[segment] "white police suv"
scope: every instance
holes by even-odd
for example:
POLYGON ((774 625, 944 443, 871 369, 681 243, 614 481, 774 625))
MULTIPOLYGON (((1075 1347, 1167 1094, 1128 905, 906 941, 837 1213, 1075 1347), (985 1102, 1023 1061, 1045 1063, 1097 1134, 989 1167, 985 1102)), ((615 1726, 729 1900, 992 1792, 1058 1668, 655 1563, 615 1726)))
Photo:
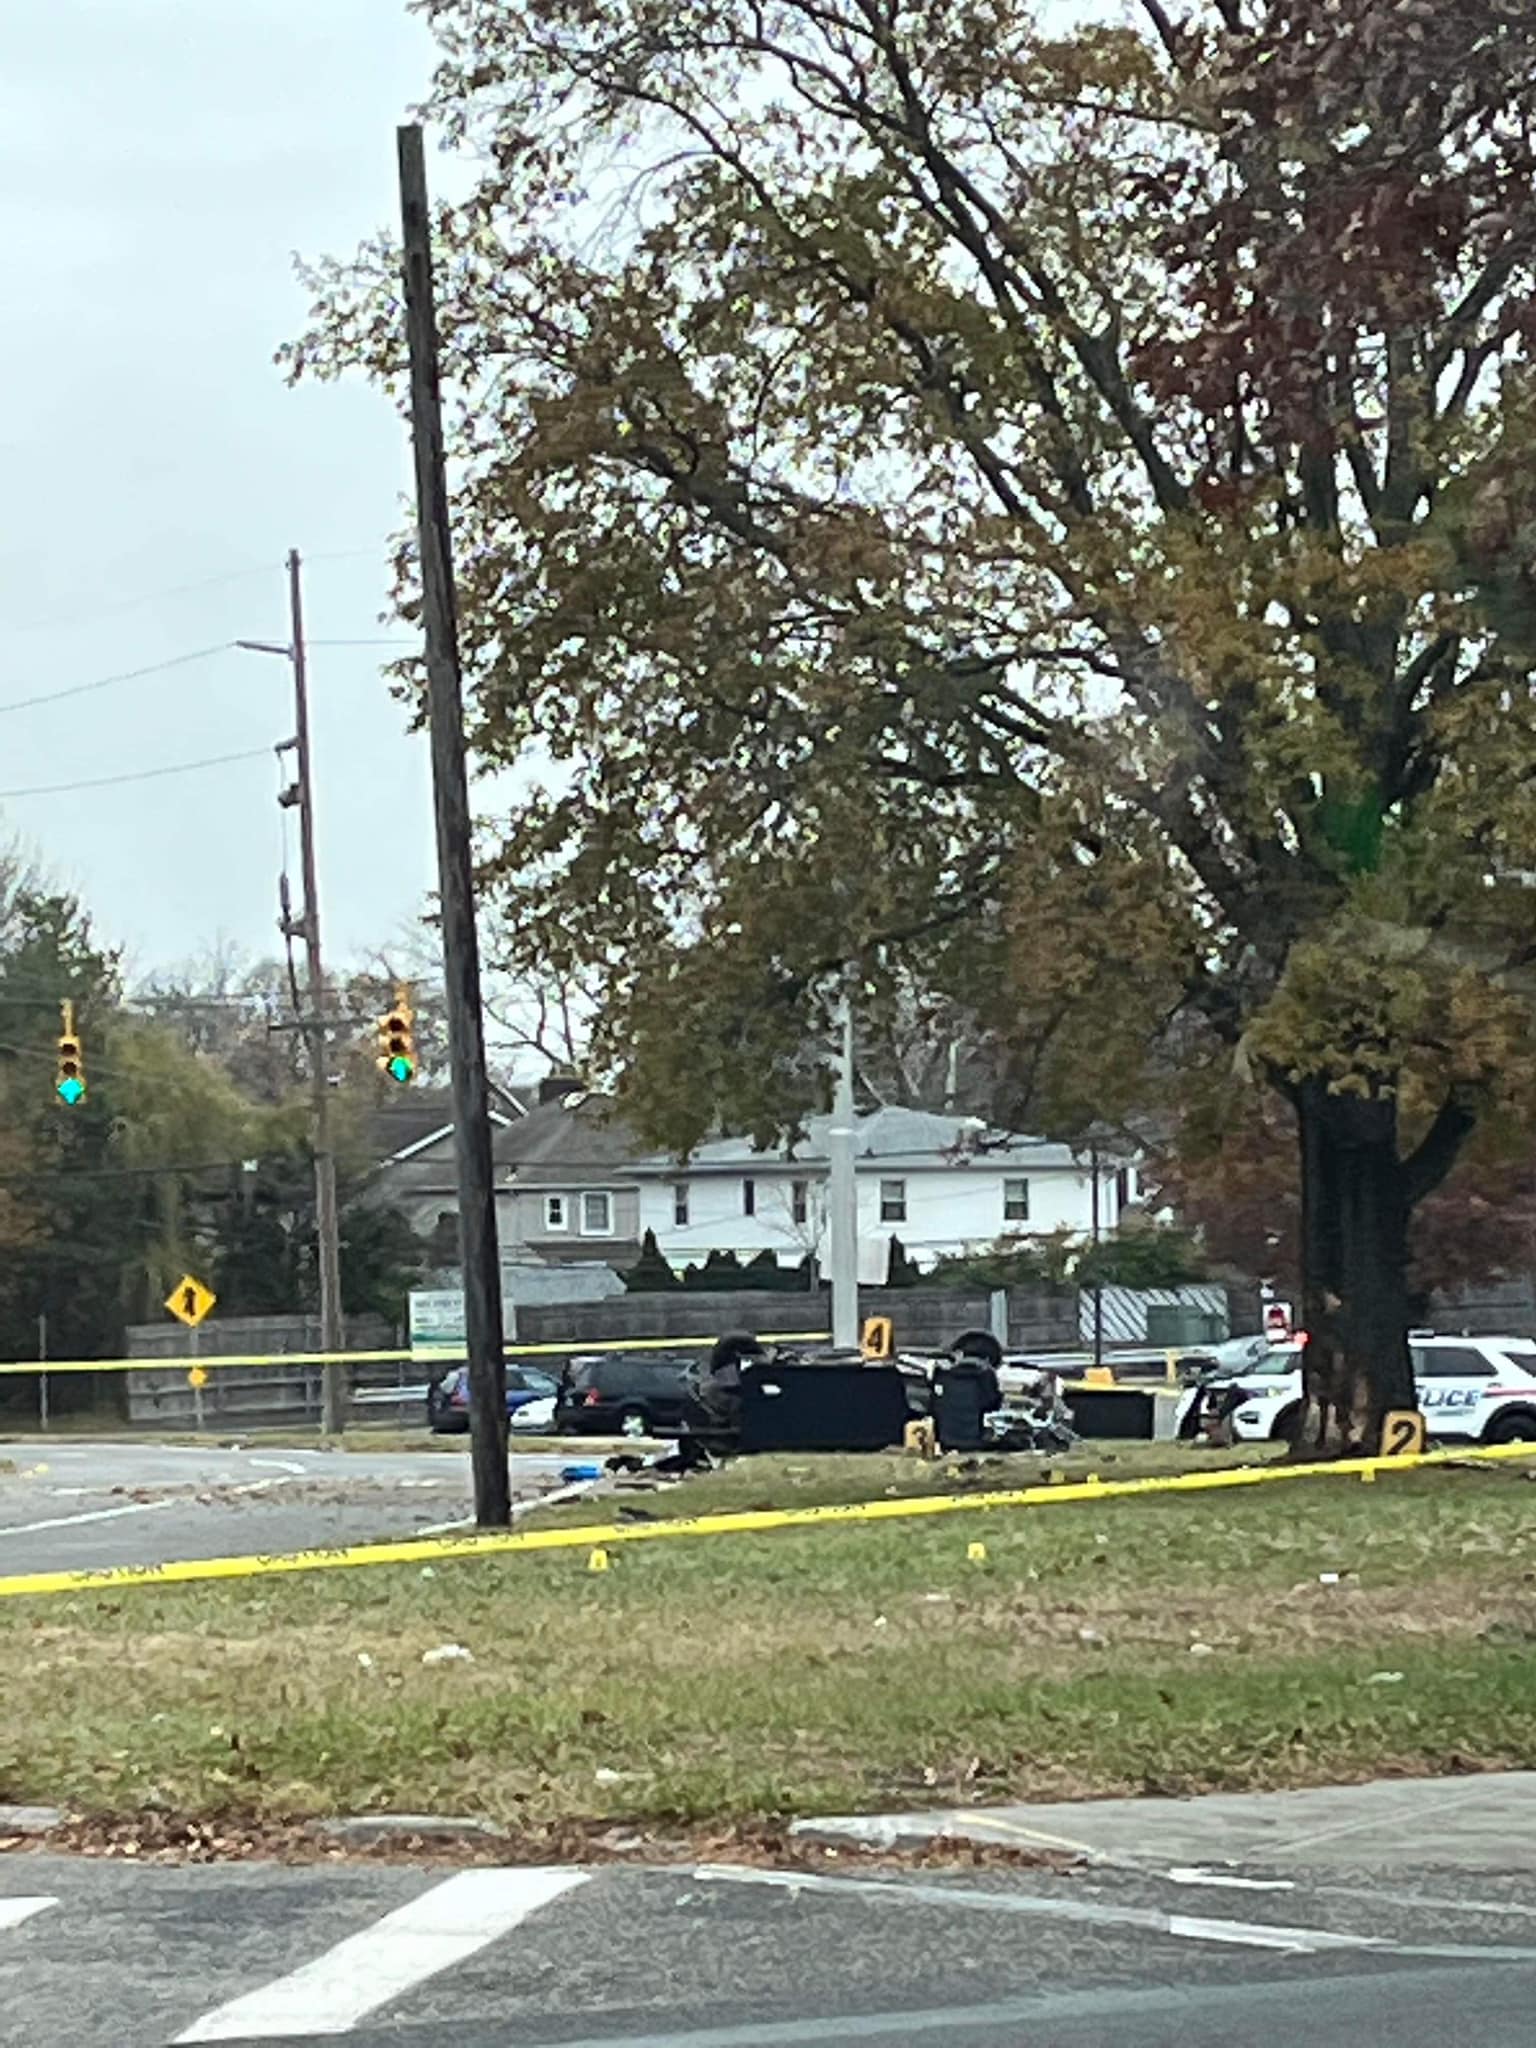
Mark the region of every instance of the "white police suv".
MULTIPOLYGON (((1410 1346, 1419 1402, 1431 1438, 1493 1443, 1536 1442, 1536 1339, 1503 1336, 1453 1337, 1413 1331, 1410 1346)), ((1223 1373, 1187 1391, 1178 1408, 1180 1422, 1196 1401, 1239 1386, 1246 1396, 1230 1419, 1236 1438, 1249 1441, 1289 1437, 1303 1393, 1298 1347, 1274 1348, 1234 1372, 1223 1373)))

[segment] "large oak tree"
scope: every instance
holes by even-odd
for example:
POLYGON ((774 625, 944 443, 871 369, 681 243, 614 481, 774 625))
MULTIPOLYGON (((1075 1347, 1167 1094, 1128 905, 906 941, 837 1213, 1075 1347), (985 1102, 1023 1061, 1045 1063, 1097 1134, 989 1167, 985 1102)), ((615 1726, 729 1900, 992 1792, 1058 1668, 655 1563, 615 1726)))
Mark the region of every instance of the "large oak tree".
MULTIPOLYGON (((622 1048, 634 1103, 681 1142, 721 1109, 756 1127, 794 1118, 817 1078, 800 1055, 836 961, 855 960, 873 1003, 893 965, 953 989, 1010 1045, 1021 1088, 1049 1070, 1079 1115, 1107 1115, 1183 1068, 1276 1090, 1300 1133, 1311 1438, 1369 1443, 1386 1408, 1408 1404, 1406 1229, 1487 1107, 1519 1110, 1530 1087, 1536 514, 1532 175, 1536 12, 1517 0, 1137 0, 1114 18, 979 0, 423 0, 442 52, 433 110, 474 161, 474 188, 440 222, 463 627, 483 761, 544 760, 550 772, 486 848, 509 953, 603 972, 609 1048, 622 1048)), ((315 271, 315 319, 288 359, 296 375, 359 367, 398 392, 403 343, 388 239, 315 271)))

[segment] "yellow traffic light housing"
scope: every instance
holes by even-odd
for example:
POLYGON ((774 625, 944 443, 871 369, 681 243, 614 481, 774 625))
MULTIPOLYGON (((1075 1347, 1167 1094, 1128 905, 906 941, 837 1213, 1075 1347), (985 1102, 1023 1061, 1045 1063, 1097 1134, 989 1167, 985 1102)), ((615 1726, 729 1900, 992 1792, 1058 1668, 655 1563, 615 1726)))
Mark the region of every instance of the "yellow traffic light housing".
POLYGON ((380 1053, 378 1063, 382 1071, 397 1084, 409 1084, 413 1078, 416 1066, 414 1035, 414 1016, 405 989, 396 990, 396 999, 393 1009, 379 1024, 380 1053))
POLYGON ((57 1041, 56 1094, 65 1107, 75 1108, 86 1099, 86 1088, 81 1041, 75 1030, 72 1001, 65 1001, 61 1006, 62 1031, 57 1041))

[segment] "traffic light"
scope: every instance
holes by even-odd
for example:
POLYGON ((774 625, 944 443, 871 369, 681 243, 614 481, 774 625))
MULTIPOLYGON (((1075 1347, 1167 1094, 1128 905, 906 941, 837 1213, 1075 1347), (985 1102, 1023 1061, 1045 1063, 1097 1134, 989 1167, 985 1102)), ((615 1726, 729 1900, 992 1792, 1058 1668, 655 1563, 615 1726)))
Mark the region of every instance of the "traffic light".
POLYGON ((85 1100, 86 1090, 81 1041, 75 1031, 72 1002, 62 1004, 62 1030, 57 1042, 57 1062, 56 1093, 65 1106, 73 1108, 85 1100))
POLYGON ((412 1013, 405 989, 397 989, 395 1005, 389 1014, 379 1023, 380 1054, 378 1063, 383 1071, 396 1083, 407 1084, 413 1079, 416 1065, 412 1013))

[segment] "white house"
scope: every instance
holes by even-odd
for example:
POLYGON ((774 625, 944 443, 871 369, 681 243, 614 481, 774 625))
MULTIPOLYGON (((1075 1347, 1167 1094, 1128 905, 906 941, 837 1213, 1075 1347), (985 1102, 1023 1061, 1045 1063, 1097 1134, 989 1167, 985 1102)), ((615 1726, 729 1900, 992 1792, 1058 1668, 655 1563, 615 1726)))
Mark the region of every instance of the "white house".
MULTIPOLYGON (((1004 1237, 1042 1236, 1062 1229, 1084 1236, 1114 1229, 1124 1206, 1138 1197, 1135 1169, 1115 1160, 1093 1161, 1061 1144, 992 1130, 978 1119, 886 1107, 859 1119, 856 1146, 861 1278, 882 1283, 892 1236, 921 1267, 945 1255, 984 1250, 1004 1237)), ((809 1251, 825 1258, 829 1117, 811 1118, 803 1141, 763 1151, 742 1137, 704 1143, 685 1164, 659 1153, 630 1158, 625 1178, 639 1185, 639 1232, 654 1231, 658 1246, 675 1267, 702 1260, 713 1249, 750 1257, 768 1248, 785 1264, 798 1263, 809 1251)))

